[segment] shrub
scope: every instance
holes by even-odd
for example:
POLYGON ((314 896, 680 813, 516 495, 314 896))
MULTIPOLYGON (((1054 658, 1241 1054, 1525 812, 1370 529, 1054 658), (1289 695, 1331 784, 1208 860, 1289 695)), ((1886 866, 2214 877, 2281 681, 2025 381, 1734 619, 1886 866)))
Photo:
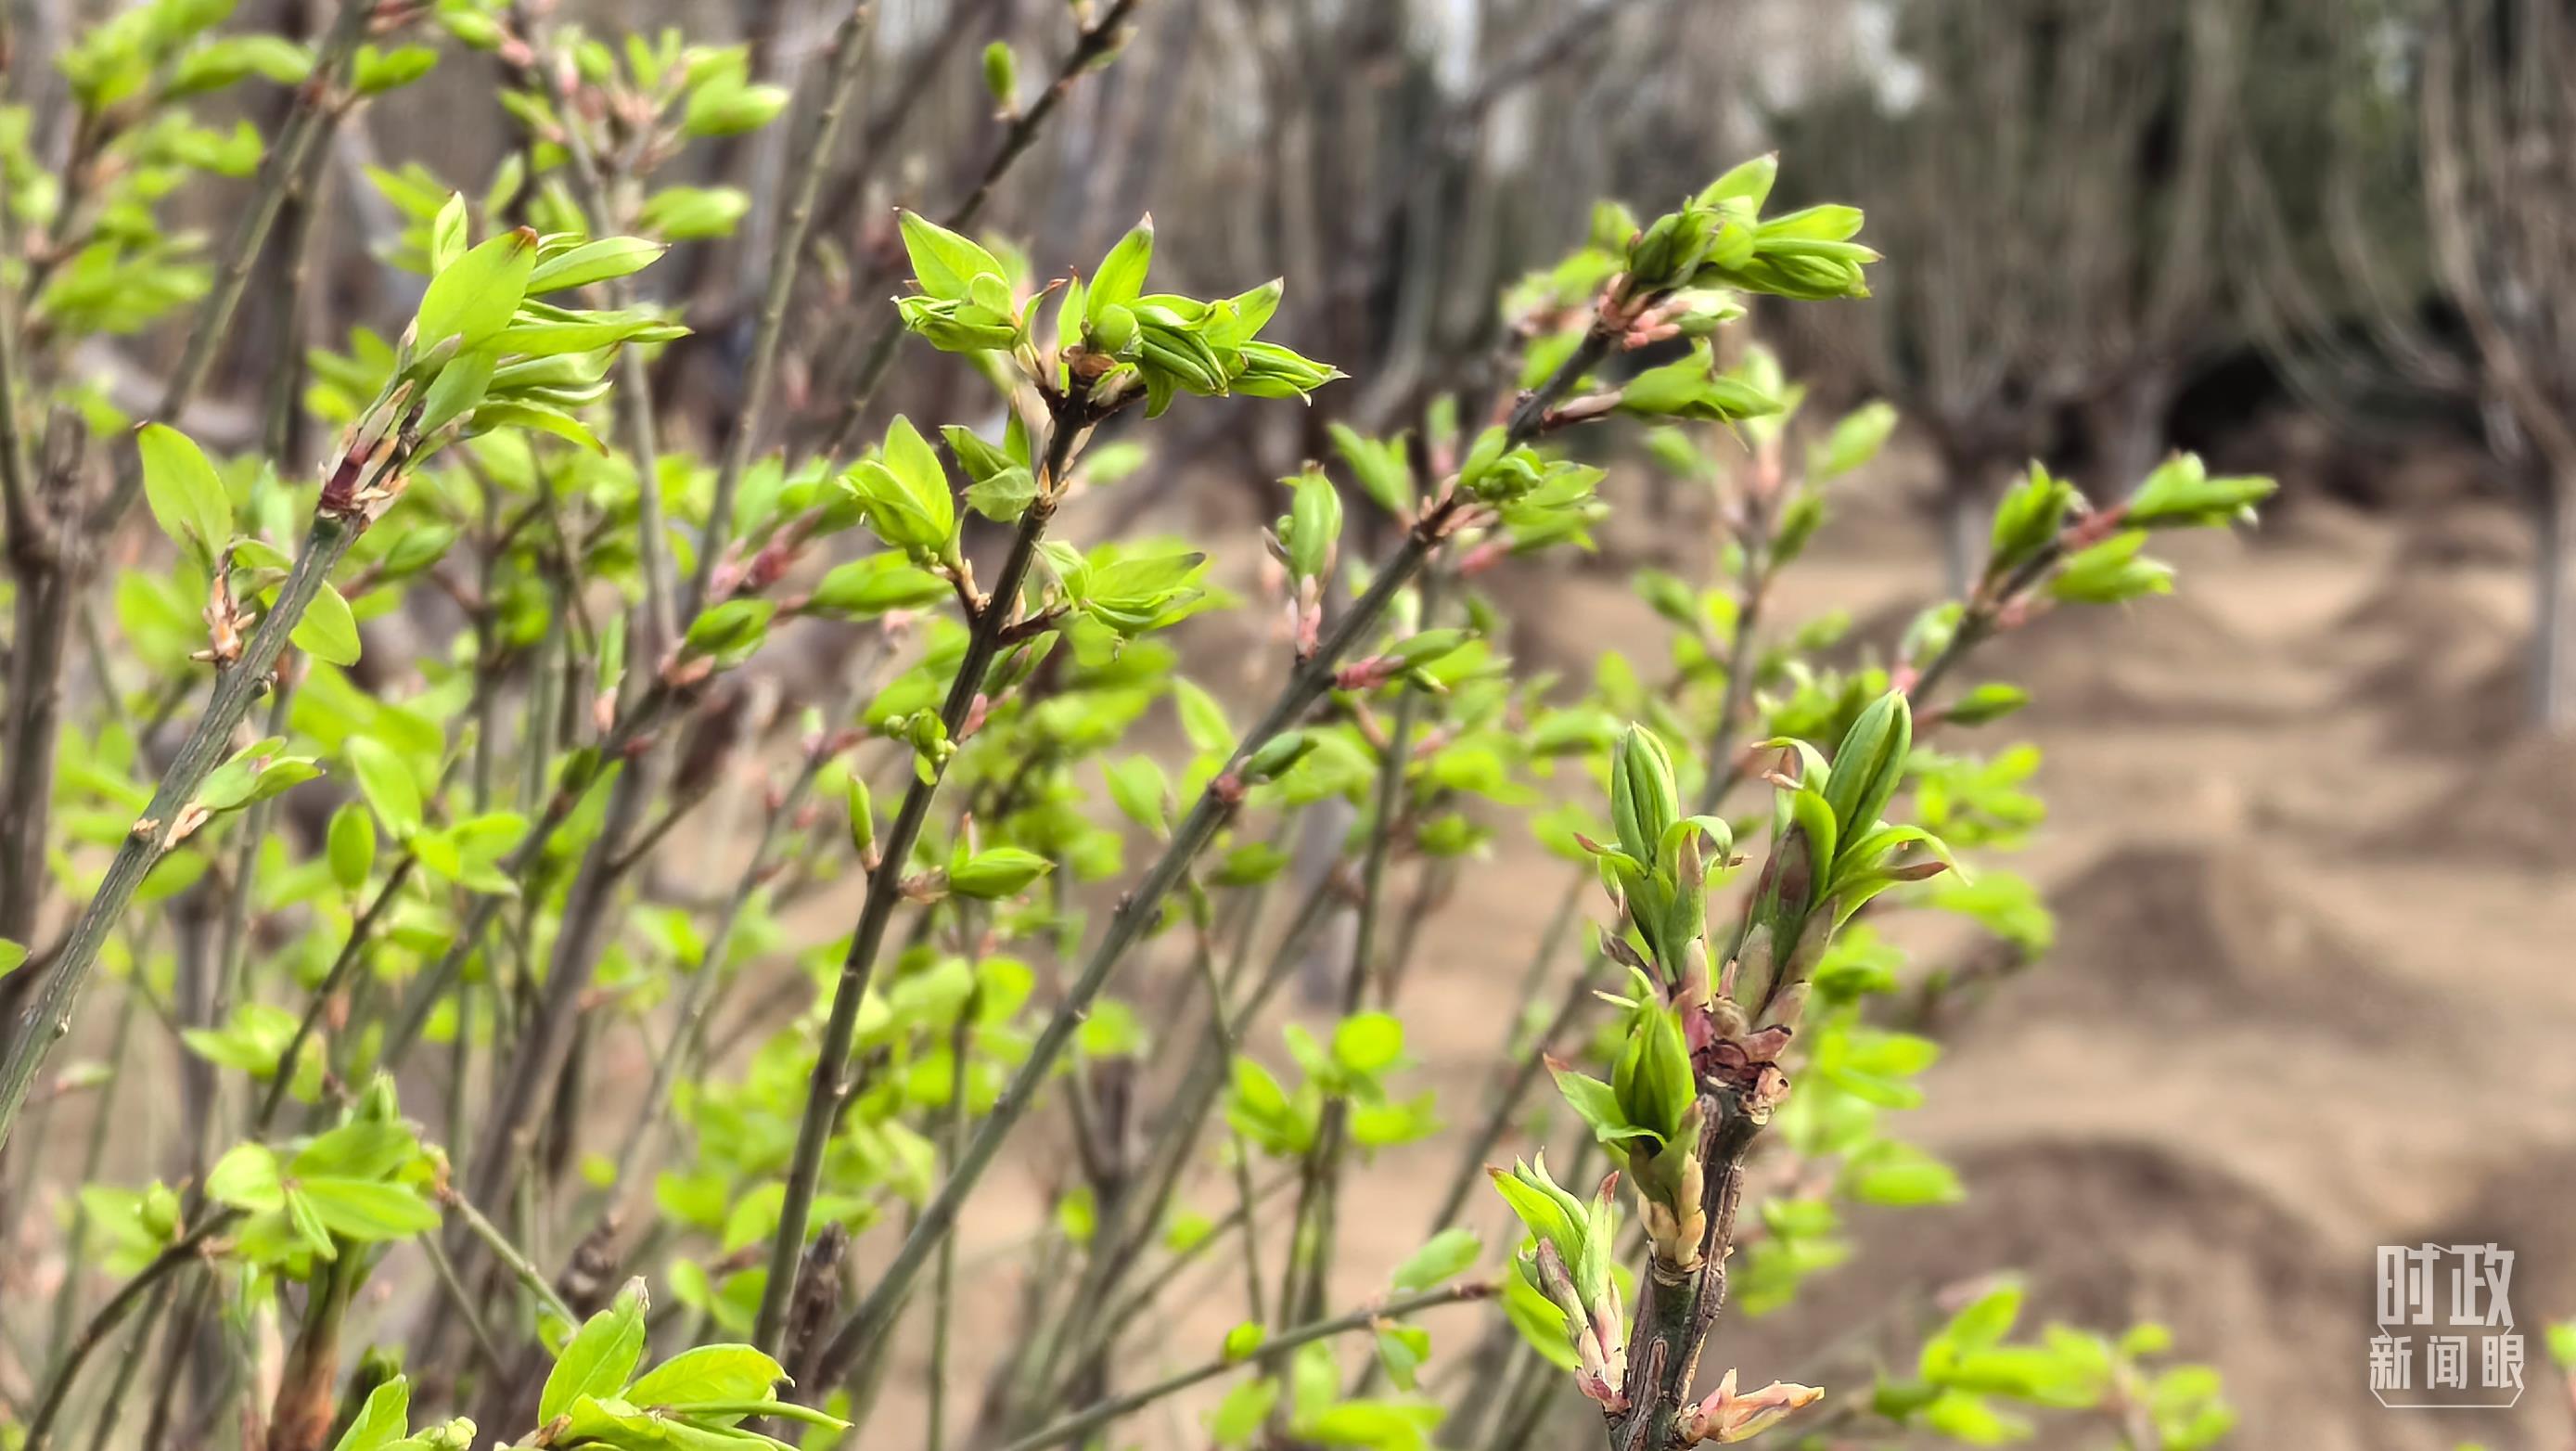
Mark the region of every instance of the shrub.
MULTIPOLYGON (((547 34, 516 11, 442 4, 437 23, 500 61, 528 143, 473 200, 412 169, 379 180, 408 223, 391 260, 425 277, 415 315, 274 379, 261 447, 217 458, 171 424, 207 380, 276 221, 347 105, 420 74, 438 52, 384 35, 419 8, 351 2, 316 50, 209 30, 220 8, 163 0, 94 29, 69 66, 84 146, 127 157, 13 213, 53 232, 0 338, 13 587, 7 912, 22 1011, 0 1057, 0 1140, 79 1196, 18 1445, 239 1417, 270 1448, 527 1445, 818 1445, 865 1422, 901 1333, 926 1345, 933 1445, 949 1424, 960 1217, 1045 1112, 1073 1145, 975 1432, 1017 1451, 1084 1440, 1167 1395, 1231 1375, 1211 1437, 1401 1448, 1525 1440, 1561 1365, 1622 1450, 1741 1440, 1795 1412, 1991 1441, 2024 1405, 2105 1415, 2137 1444, 2206 1445, 2228 1422, 2205 1370, 2166 1366, 2155 1330, 2013 1337, 2018 1292, 1993 1287, 1925 1337, 1916 1369, 1865 1394, 1696 1375, 1731 1289, 1748 1313, 1778 1306, 1839 1256, 1842 1208, 1953 1199, 1957 1176, 1882 1126, 1940 1050, 1907 1024, 1955 983, 1908 972, 1868 919, 1894 902, 1965 913, 2032 949, 2045 929, 2028 888, 1952 858, 2006 847, 2034 816, 2023 756, 1980 757, 1952 739, 2025 698, 1956 678, 1983 642, 2045 608, 2133 600, 2171 587, 2150 533, 2236 522, 2269 490, 2177 457, 2100 509, 2036 466, 2002 504, 1974 587, 1916 621, 1892 659, 1834 663, 1835 625, 1775 626, 1772 594, 1894 420, 1879 406, 1802 433, 1795 389, 1759 347, 1717 345, 1749 296, 1858 307, 1875 257, 1847 206, 1765 215, 1775 163, 1752 160, 1651 220, 1605 204, 1574 254, 1511 291, 1516 388, 1442 397, 1392 437, 1332 425, 1335 458, 1284 481, 1259 585, 1280 620, 1267 699, 1247 713, 1183 673, 1174 636, 1233 597, 1250 542, 1083 538, 1068 500, 1112 482, 1167 409, 1314 396, 1342 374, 1266 336, 1282 291, 1161 292, 1149 220, 1082 274, 1047 279, 1000 240, 903 212, 902 330, 992 386, 998 431, 891 421, 861 454, 760 455, 816 188, 852 87, 863 7, 841 31, 779 226, 736 431, 713 461, 667 446, 645 359, 684 329, 634 289, 671 245, 727 230, 747 198, 653 181, 678 148, 769 124, 789 98, 749 80, 741 53, 547 34), (1493 1091, 1424 1242, 1368 1304, 1332 1303, 1354 1162, 1418 1148, 1440 1113, 1414 1091, 1397 988, 1443 903, 1475 904, 1486 845, 1517 822, 1572 860, 1567 910, 1528 968, 1493 1091), (1518 675, 1495 645, 1508 597, 1484 589, 1509 557, 1590 545, 1606 464, 1641 459, 1724 502, 1728 549, 1714 579, 1639 578, 1671 634, 1662 682, 1608 650, 1586 689, 1518 675), (181 98, 256 75, 301 87, 218 264, 182 263, 151 225, 152 169, 246 166, 242 145, 191 128, 181 98), (97 500, 79 498, 78 436, 126 424, 63 370, 66 343, 194 303, 187 352, 97 500), (138 1186, 98 1182, 121 1070, 158 1018, 190 1054, 185 1172, 138 1186), (1218 1254, 1240 1258, 1245 1319, 1196 1367, 1149 1382, 1123 1363, 1177 1275, 1218 1254), (1488 1251, 1468 1222, 1477 1167, 1523 1124, 1542 1063, 1581 1123, 1557 1163, 1612 1172, 1579 1195, 1537 1154, 1492 1178, 1527 1237, 1488 1251), (1477 1425, 1443 1425, 1417 1311, 1496 1298, 1505 1335, 1477 1425), (779 752, 753 686, 789 634, 835 627, 865 642, 779 752), (1286 1028, 1287 1073, 1249 1046, 1263 1010, 1347 904, 1329 1026, 1286 1028), (648 872, 727 802, 757 825, 729 879, 657 883, 648 872), (57 720, 67 641, 110 593, 109 688, 57 720), (102 1100, 78 1163, 28 1132, 78 1092, 102 1100), (855 923, 818 943, 786 911, 848 874, 855 923), (143 566, 98 565, 138 496, 167 539, 143 566), (301 409, 338 431, 316 478, 298 479, 281 423, 301 409), (650 1080, 635 1094, 600 1069, 611 1034, 648 1035, 650 1080), (1609 917, 1570 975, 1557 959, 1587 882, 1609 917), (778 1012, 736 1004, 756 960, 793 960, 778 1012), (1187 753, 1136 751, 1140 722, 1169 700, 1187 753), (105 1064, 56 1059, 65 1036, 113 1016, 105 1064), (425 622, 409 655, 367 628, 398 610, 425 622), (84 409, 39 451, 27 431, 54 402, 84 409), (1579 1047, 1593 988, 1618 997, 1617 1019, 1579 1047), (228 1366, 194 1391, 183 1368, 202 1339, 228 1366), (1394 541, 1365 565, 1343 551, 1363 531, 1394 541), (1147 960, 1176 970, 1155 1007, 1147 960)), ((1050 96, 1112 50, 1126 6, 1091 15, 1050 96)), ((982 196, 1053 103, 1015 110, 982 196)))

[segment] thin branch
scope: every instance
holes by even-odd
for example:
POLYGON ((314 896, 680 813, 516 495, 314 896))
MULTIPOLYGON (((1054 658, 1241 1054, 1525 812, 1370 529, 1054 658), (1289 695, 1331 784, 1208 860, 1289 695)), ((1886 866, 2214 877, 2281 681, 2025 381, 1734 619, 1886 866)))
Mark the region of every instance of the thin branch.
MULTIPOLYGON (((776 1352, 802 1257, 802 1245, 829 1138, 852 1085, 846 1080, 858 1016, 915 847, 945 769, 915 774, 880 845, 881 856, 869 875, 865 899, 839 974, 806 1099, 754 1337, 757 1347, 776 1352)), ((1070 399, 1059 403, 1036 497, 1022 516, 993 589, 974 618, 967 646, 940 712, 946 740, 959 737, 1015 612, 1022 587, 1061 494, 1077 441, 1095 421, 1089 403, 1070 399)))
POLYGON ((83 1364, 100 1348, 122 1320, 163 1278, 197 1260, 207 1241, 239 1218, 237 1210, 225 1209, 206 1216, 196 1226, 149 1261, 91 1318, 54 1368, 28 1425, 22 1451, 42 1451, 83 1364))
POLYGON ((4 1145, 41 1061, 70 1026, 71 1013, 94 968, 100 950, 149 871, 177 843, 179 824, 261 690, 307 607, 323 588, 328 575, 356 539, 360 522, 317 512, 306 542, 267 613, 238 659, 223 667, 205 711, 164 774, 150 802, 110 864, 102 884, 70 932, 0 1062, 0 1147, 4 1145))
POLYGON ((362 958, 365 945, 417 865, 417 857, 406 851, 391 869, 376 894, 352 924, 348 935, 321 983, 313 991, 306 1010, 276 1062, 269 1087, 253 1122, 254 1137, 269 1129, 295 1075, 294 1066, 305 1043, 311 1038, 324 1011, 362 958))
POLYGON ((854 5, 836 33, 827 87, 769 259, 766 287, 747 366, 740 409, 715 484, 695 568, 683 604, 683 613, 693 613, 706 604, 710 586, 730 539, 737 494, 762 430, 787 317, 815 207, 847 106, 857 90, 866 57, 865 34, 872 7, 864 0, 854 5))
MULTIPOLYGON (((1049 117, 1058 109, 1079 77, 1113 54, 1122 42, 1124 25, 1141 0, 1112 0, 1096 21, 1083 28, 1049 84, 1025 111, 1015 117, 971 192, 940 221, 947 230, 962 232, 973 225, 1007 173, 1032 146, 1049 117)), ((866 352, 850 395, 822 449, 824 458, 837 460, 847 451, 903 339, 905 330, 893 318, 883 318, 866 352)))
MULTIPOLYGON (((1242 1366, 1242 1360, 1221 1357, 1134 1391, 1091 1406, 1006 1444, 1001 1451, 1039 1451, 1078 1439, 1141 1408, 1242 1366)), ((1285 1351, 1311 1342, 1378 1327, 1386 1323, 1431 1308, 1489 1298, 1496 1290, 1490 1282, 1467 1282, 1421 1292, 1395 1301, 1285 1330, 1263 1342, 1265 1352, 1285 1351)))
POLYGON ((441 1190, 439 1199, 473 1237, 539 1300, 542 1307, 569 1325, 578 1325, 581 1320, 536 1266, 485 1216, 452 1187, 441 1190))

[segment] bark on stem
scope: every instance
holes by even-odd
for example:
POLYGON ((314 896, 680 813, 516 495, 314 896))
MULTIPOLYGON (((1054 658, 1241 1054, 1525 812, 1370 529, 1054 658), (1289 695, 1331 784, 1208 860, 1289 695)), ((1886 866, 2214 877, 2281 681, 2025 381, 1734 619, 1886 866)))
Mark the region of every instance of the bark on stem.
MULTIPOLYGON (((880 847, 882 855, 869 875, 865 900, 842 965, 807 1095, 754 1335, 756 1346, 775 1354, 793 1296, 810 1212, 828 1143, 851 1086, 846 1080, 857 1017, 910 865, 910 859, 945 769, 924 776, 916 771, 880 847)), ((940 713, 946 739, 956 740, 1015 616, 1021 590, 1053 514, 1078 439, 1095 422, 1086 403, 1074 400, 1059 403, 1037 496, 1021 518, 994 586, 974 616, 969 641, 940 713)))
POLYGON ((98 955, 146 875, 173 846, 174 828, 226 751, 233 732, 252 706, 296 625, 360 530, 355 521, 317 514, 307 540, 268 611, 238 659, 222 668, 206 709, 163 776, 142 818, 120 847, 99 888, 71 930, 0 1061, 0 1148, 6 1140, 43 1058, 70 1027, 71 1014, 94 969, 98 955))

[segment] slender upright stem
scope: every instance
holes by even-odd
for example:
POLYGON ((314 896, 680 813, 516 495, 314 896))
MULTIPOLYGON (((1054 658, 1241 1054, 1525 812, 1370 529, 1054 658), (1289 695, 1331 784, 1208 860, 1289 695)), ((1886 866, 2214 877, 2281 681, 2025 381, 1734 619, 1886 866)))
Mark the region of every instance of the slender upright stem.
MULTIPOLYGON (((826 1148, 852 1086, 847 1077, 858 1014, 910 865, 910 858, 945 770, 915 773, 880 845, 882 854, 869 876, 861 914, 842 964, 806 1098, 753 1343, 774 1354, 784 1330, 826 1148)), ((969 641, 940 713, 946 739, 956 740, 1015 617, 1020 593, 1054 511, 1077 441, 1092 420, 1084 403, 1069 400, 1058 407, 1036 499, 1022 516, 995 584, 972 620, 969 641)))
POLYGON ((276 599, 238 659, 223 667, 205 711, 164 774, 144 814, 116 853, 97 892, 74 925, 0 1061, 0 1147, 4 1144, 41 1062, 56 1041, 69 1032, 72 1011, 95 968, 97 956, 146 875, 173 846, 175 827, 228 747, 232 734, 262 689, 296 625, 358 533, 355 521, 317 514, 306 543, 279 589, 276 599))
POLYGON ((484 1323, 474 1300, 436 1236, 424 1234, 418 1241, 454 1311, 467 1327, 470 1337, 489 1372, 497 1376, 508 1374, 509 1365, 484 1323))
POLYGON ((866 27, 872 11, 866 0, 858 0, 837 31, 827 84, 767 265, 767 283, 744 376, 742 400, 714 488, 697 561, 684 602, 684 613, 703 608, 712 578, 729 542, 737 494, 764 425, 786 320, 815 207, 847 106, 857 91, 866 56, 866 27))
MULTIPOLYGON (((619 351, 617 388, 619 417, 637 486, 639 566, 645 593, 638 612, 642 658, 651 664, 679 640, 677 606, 659 488, 658 443, 649 370, 639 350, 628 348, 619 351)), ((520 73, 539 88, 562 121, 558 136, 570 165, 573 191, 594 232, 603 237, 619 227, 605 175, 580 125, 577 108, 563 90, 557 70, 542 57, 528 4, 521 0, 521 26, 533 47, 520 73)), ((613 306, 624 307, 629 299, 622 279, 603 284, 613 306)))
MULTIPOLYGON (((1049 117, 1058 109, 1078 78, 1114 52, 1126 22, 1141 0, 1112 0, 1096 21, 1083 28, 1049 85, 1013 120, 972 191, 940 221, 949 230, 962 232, 973 225, 1005 176, 1034 143, 1049 117)), ((849 447, 905 335, 899 323, 884 318, 870 342, 851 393, 822 450, 826 458, 839 459, 849 447)))
MULTIPOLYGON (((958 1244, 953 1236, 942 1243, 934 1279, 934 1310, 929 1352, 927 1423, 924 1441, 925 1451, 941 1451, 945 1438, 948 1369, 958 1244)), ((979 1006, 976 994, 969 993, 950 1032, 951 1070, 941 1149, 946 1162, 953 1163, 964 1142, 967 1120, 967 1067, 974 1022, 979 1006)))
POLYGON ((207 1241, 238 1218, 237 1212, 227 1209, 205 1216, 196 1226, 149 1261, 89 1321, 54 1368, 29 1422, 22 1451, 42 1451, 83 1364, 100 1348, 124 1318, 165 1277, 196 1260, 207 1241))
MULTIPOLYGON (((1399 695, 1391 732, 1382 754, 1373 805, 1374 818, 1363 861, 1355 928, 1339 1011, 1346 1017, 1361 1010, 1374 967, 1378 927, 1384 915, 1387 870, 1406 799, 1406 781, 1422 692, 1407 685, 1399 695)), ((1292 1225, 1291 1254, 1279 1312, 1285 1320, 1303 1319, 1320 1312, 1328 1296, 1340 1181, 1348 1142, 1350 1102, 1344 1095, 1327 1102, 1292 1225)), ((1426 627, 1433 623, 1439 606, 1439 572, 1427 569, 1421 591, 1419 620, 1426 627)))
POLYGON ((258 1109, 253 1124, 253 1135, 263 1134, 273 1122, 295 1075, 294 1068, 304 1044, 310 1039, 331 999, 339 992, 363 957, 366 944, 416 867, 418 859, 407 851, 400 857, 373 898, 354 921, 348 935, 321 983, 315 988, 293 1035, 277 1059, 269 1088, 258 1109))

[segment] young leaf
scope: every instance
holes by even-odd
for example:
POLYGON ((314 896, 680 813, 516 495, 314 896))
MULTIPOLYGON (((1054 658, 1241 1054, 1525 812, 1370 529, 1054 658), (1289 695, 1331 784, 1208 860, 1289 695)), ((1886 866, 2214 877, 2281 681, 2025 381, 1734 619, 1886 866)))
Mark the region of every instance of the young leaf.
POLYGON ((377 1385, 369 1394, 362 1408, 334 1447, 334 1451, 379 1451, 405 1436, 408 1428, 408 1383, 405 1377, 397 1375, 377 1385))
POLYGON ((977 276, 1004 274, 1003 266, 991 253, 967 237, 947 229, 907 209, 899 217, 901 235, 916 280, 926 294, 944 300, 965 301, 977 276))
POLYGON ((1112 247, 1087 285, 1085 322, 1097 324, 1106 308, 1133 304, 1140 297, 1153 254, 1154 226, 1149 213, 1112 247))
POLYGON ((193 545, 209 568, 232 536, 232 509, 230 498, 214 468, 194 442, 175 429, 156 423, 146 425, 137 432, 147 504, 163 532, 184 548, 193 545))
POLYGON ((354 664, 360 657, 361 643, 355 618, 346 600, 326 581, 320 587, 289 637, 296 647, 330 664, 344 666, 354 664))
POLYGON ((667 244, 642 238, 621 236, 598 239, 575 246, 534 265, 524 291, 532 297, 630 275, 653 263, 667 250, 667 244))
POLYGON ((419 831, 423 821, 422 799, 415 776, 399 755, 390 747, 369 736, 352 735, 343 746, 365 799, 397 842, 406 840, 419 831))
POLYGON ((1401 1292, 1414 1292, 1434 1287, 1471 1267, 1482 1251, 1481 1240, 1473 1230, 1453 1227, 1442 1231, 1399 1265, 1392 1278, 1393 1288, 1401 1292))
POLYGON ((688 1408, 711 1404, 764 1400, 785 1372, 776 1360, 749 1345, 721 1344, 693 1348, 666 1360, 625 1388, 620 1398, 638 1406, 688 1408))
POLYGON ((424 294, 412 331, 416 346, 425 350, 452 336, 460 339, 459 352, 471 350, 500 335, 522 303, 535 263, 539 240, 535 231, 523 228, 484 241, 434 276, 424 294))
POLYGON ((629 1280, 610 1307, 590 1317, 564 1346, 541 1391, 538 1420, 543 1425, 570 1411, 575 1401, 583 1397, 615 1398, 626 1386, 644 1346, 647 1296, 641 1278, 629 1280))

